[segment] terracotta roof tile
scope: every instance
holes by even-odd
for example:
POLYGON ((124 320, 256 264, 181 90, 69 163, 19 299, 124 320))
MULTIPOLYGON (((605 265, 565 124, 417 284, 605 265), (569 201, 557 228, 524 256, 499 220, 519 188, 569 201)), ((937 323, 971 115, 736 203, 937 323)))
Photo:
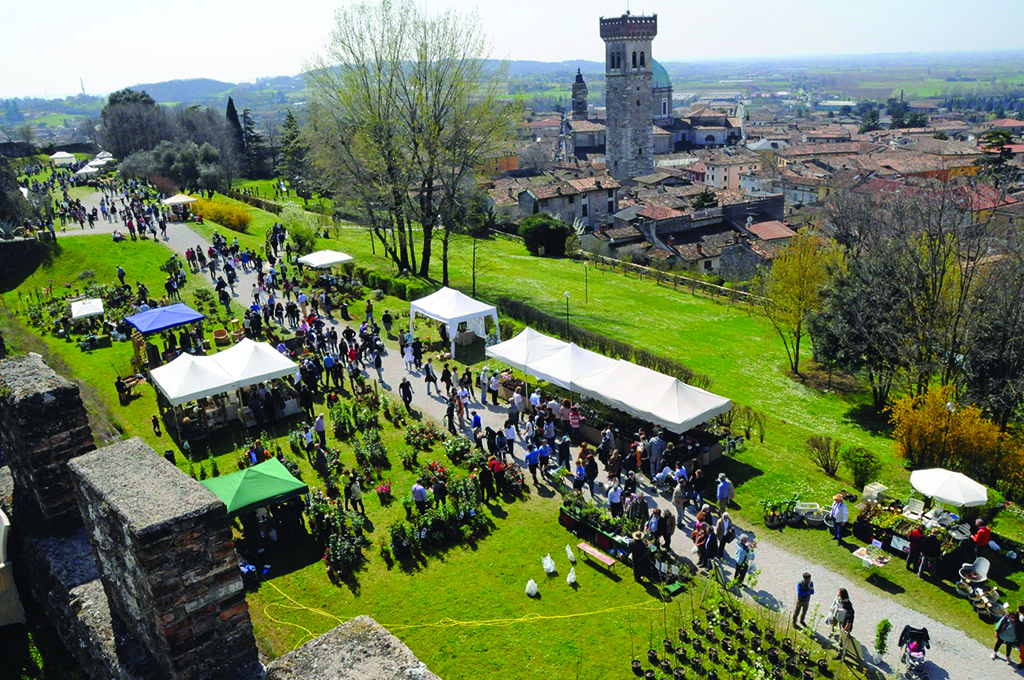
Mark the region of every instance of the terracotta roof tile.
POLYGON ((660 221, 682 217, 684 214, 682 211, 660 205, 648 205, 637 213, 639 216, 656 221, 660 221))
POLYGON ((797 234, 781 221, 773 220, 752 224, 747 229, 761 240, 769 240, 791 238, 797 234))

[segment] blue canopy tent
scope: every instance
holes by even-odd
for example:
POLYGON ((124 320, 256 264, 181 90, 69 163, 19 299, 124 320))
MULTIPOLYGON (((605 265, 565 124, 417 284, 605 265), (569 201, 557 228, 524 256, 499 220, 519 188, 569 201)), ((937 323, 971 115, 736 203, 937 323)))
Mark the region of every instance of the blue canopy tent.
POLYGON ((124 319, 144 335, 160 332, 175 327, 192 323, 202 320, 206 317, 181 302, 173 305, 151 309, 141 313, 128 316, 124 319))

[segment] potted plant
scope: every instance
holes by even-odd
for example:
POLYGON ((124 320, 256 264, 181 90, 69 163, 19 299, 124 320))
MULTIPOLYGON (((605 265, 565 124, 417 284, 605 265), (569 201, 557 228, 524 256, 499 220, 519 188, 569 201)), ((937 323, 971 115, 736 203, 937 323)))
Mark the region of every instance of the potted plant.
POLYGON ((763 510, 763 518, 766 528, 771 529, 775 529, 781 527, 785 522, 785 518, 783 514, 783 502, 773 499, 764 499, 760 501, 763 510))
POLYGON ((640 660, 634 659, 631 663, 631 667, 632 671, 637 677, 641 677, 643 675, 642 664, 640 660))
POLYGON ((648 650, 648 660, 651 665, 658 665, 660 661, 657 652, 653 649, 648 650))
POLYGON ((393 501, 391 480, 388 479, 375 486, 375 490, 382 506, 386 506, 393 501))
POLYGON ((810 510, 803 513, 804 520, 809 528, 819 529, 825 527, 825 518, 827 514, 824 510, 820 509, 815 510, 810 510))

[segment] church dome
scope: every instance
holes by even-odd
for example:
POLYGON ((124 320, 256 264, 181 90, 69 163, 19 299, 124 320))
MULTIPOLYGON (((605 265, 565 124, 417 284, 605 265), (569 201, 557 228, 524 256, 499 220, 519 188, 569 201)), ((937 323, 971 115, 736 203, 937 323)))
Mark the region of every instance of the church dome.
POLYGON ((652 60, 652 87, 655 89, 671 89, 672 87, 671 81, 665 68, 656 60, 652 60))

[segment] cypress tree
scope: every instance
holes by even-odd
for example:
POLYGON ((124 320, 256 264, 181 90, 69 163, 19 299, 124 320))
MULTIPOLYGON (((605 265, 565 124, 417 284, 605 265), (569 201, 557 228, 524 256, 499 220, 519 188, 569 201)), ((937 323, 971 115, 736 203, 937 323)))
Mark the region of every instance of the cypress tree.
POLYGON ((245 148, 243 133, 238 113, 232 97, 229 97, 226 110, 226 116, 228 124, 235 139, 237 151, 241 154, 244 154, 245 148))

